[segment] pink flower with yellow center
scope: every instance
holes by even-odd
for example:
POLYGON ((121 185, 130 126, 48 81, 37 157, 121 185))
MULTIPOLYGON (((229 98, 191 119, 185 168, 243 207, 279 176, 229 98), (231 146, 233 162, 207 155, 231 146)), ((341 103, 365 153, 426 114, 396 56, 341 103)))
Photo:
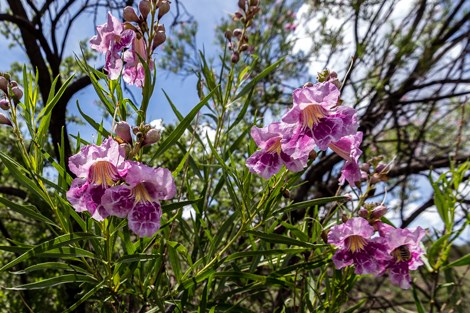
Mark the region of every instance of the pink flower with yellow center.
POLYGON ((288 155, 283 151, 281 142, 283 137, 292 130, 288 128, 283 128, 283 123, 273 123, 263 128, 253 127, 251 130, 251 135, 257 145, 260 149, 247 159, 246 164, 250 171, 250 172, 255 173, 266 179, 268 179, 275 174, 278 173, 283 164, 290 170, 294 172, 300 171, 307 165, 308 155, 303 156, 299 159, 295 159, 288 155))
POLYGON ((133 30, 124 28, 124 24, 121 22, 110 13, 108 13, 108 18, 107 23, 97 26, 97 34, 90 39, 90 47, 99 52, 105 54, 105 64, 104 68, 108 73, 108 78, 113 80, 118 78, 123 68, 123 61, 119 53, 131 44, 136 36, 133 30))
POLYGON ((127 161, 127 172, 124 180, 126 184, 118 185, 110 188, 106 190, 102 198, 102 202, 105 209, 109 215, 117 216, 123 218, 127 217, 129 228, 136 234, 141 237, 151 237, 157 232, 160 227, 160 219, 162 214, 160 200, 167 200, 173 198, 176 193, 176 187, 170 171, 163 168, 152 168, 138 162, 127 161))
POLYGON ((393 258, 387 263, 387 269, 389 272, 390 281, 394 284, 399 286, 404 289, 411 288, 410 281, 411 283, 410 270, 415 270, 423 264, 421 257, 424 253, 424 251, 421 247, 420 243, 425 233, 424 229, 418 226, 415 230, 395 228, 384 224, 379 226, 379 233, 385 238, 387 246, 387 251, 393 258))
POLYGON ((350 265, 355 265, 355 274, 371 274, 378 275, 384 271, 386 262, 392 258, 387 252, 385 246, 380 238, 371 238, 375 231, 365 218, 357 217, 348 220, 346 223, 332 227, 328 234, 328 242, 338 248, 332 259, 337 270, 350 265))
POLYGON ((309 154, 316 146, 321 150, 326 150, 329 143, 336 141, 345 136, 354 134, 356 132, 358 125, 356 118, 356 110, 338 105, 340 93, 337 87, 333 83, 325 82, 302 88, 296 89, 293 94, 293 99, 294 105, 282 118, 283 123, 290 124, 293 130, 290 136, 284 136, 282 143, 282 149, 289 155, 296 159, 309 154))
POLYGON ((111 138, 106 138, 100 146, 94 145, 89 145, 82 148, 79 153, 74 155, 69 158, 69 169, 78 177, 74 179, 70 188, 66 195, 71 204, 77 212, 88 211, 94 219, 101 221, 108 215, 101 204, 101 198, 105 190, 120 180, 127 170, 125 166, 125 153, 120 147, 118 143, 111 138))

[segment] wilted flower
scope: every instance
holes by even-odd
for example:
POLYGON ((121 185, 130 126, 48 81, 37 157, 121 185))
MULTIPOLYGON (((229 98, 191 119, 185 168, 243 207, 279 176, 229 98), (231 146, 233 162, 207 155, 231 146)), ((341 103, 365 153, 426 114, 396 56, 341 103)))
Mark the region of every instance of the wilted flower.
POLYGON ((308 154, 300 157, 299 159, 295 159, 284 152, 282 148, 281 141, 285 134, 290 131, 289 128, 283 128, 281 123, 273 123, 263 128, 253 127, 251 130, 251 135, 257 145, 261 150, 257 151, 247 159, 246 164, 250 171, 250 172, 255 173, 267 179, 278 172, 284 163, 288 169, 295 172, 301 171, 306 166, 308 159, 308 154))
POLYGON ((343 165, 342 174, 339 179, 341 186, 346 180, 352 187, 357 182, 361 181, 362 176, 358 162, 359 157, 361 156, 362 152, 359 147, 362 142, 362 132, 358 132, 354 135, 346 136, 335 142, 328 143, 328 146, 336 153, 346 161, 344 167, 343 165))

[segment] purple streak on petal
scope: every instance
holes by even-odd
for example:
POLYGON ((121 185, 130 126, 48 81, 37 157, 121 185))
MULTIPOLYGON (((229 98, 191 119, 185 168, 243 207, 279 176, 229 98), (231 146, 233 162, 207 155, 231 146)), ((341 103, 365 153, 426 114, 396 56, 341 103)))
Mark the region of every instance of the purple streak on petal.
POLYGON ((176 193, 176 186, 170 171, 164 168, 153 168, 141 163, 128 161, 128 167, 125 179, 132 189, 139 184, 143 184, 149 195, 155 200, 167 200, 173 198, 176 193))
POLYGON ((103 207, 107 211, 109 215, 116 216, 122 218, 126 217, 134 205, 135 199, 130 188, 124 185, 120 185, 118 186, 112 187, 106 190, 101 200, 103 207))
POLYGON ((394 284, 402 288, 403 289, 408 289, 412 286, 410 285, 411 279, 407 262, 401 262, 393 263, 393 264, 389 266, 389 273, 390 281, 394 284))
POLYGON ((138 202, 130 212, 128 216, 128 224, 130 229, 136 234, 141 237, 151 237, 157 232, 160 227, 160 219, 162 214, 160 204, 157 202, 138 202))
POLYGON ((282 166, 282 161, 280 155, 276 153, 271 153, 261 150, 256 152, 246 160, 246 166, 249 168, 250 172, 257 174, 266 179, 268 179, 275 174, 278 173, 282 166))
POLYGON ((86 204, 84 200, 84 196, 88 188, 89 184, 86 179, 82 178, 75 178, 72 182, 70 189, 67 191, 66 196, 68 200, 72 205, 73 208, 78 212, 82 212, 87 210, 86 204))

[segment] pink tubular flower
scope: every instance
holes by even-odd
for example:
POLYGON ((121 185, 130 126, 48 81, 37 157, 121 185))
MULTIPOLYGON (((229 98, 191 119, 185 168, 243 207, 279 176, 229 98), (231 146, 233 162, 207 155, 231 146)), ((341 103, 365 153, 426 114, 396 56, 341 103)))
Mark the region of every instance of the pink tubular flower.
POLYGON ((371 238, 375 231, 373 227, 364 219, 360 217, 356 217, 348 220, 346 223, 332 227, 328 235, 328 243, 335 245, 339 249, 334 255, 332 259, 336 268, 340 269, 346 266, 355 264, 355 274, 371 274, 378 275, 384 271, 386 262, 392 258, 386 251, 386 247, 380 238, 371 238))
POLYGON ((358 162, 359 157, 361 156, 362 152, 359 147, 362 142, 362 138, 363 136, 362 132, 358 132, 354 135, 346 136, 335 142, 329 143, 328 146, 336 153, 346 161, 344 167, 343 165, 342 174, 339 179, 341 186, 346 180, 352 187, 357 182, 361 181, 361 171, 358 162))
POLYGON ((122 23, 110 13, 108 13, 108 22, 97 27, 97 34, 90 39, 90 44, 91 48, 96 50, 99 52, 106 54, 105 70, 107 70, 109 79, 117 79, 122 71, 123 62, 119 53, 129 46, 135 37, 135 32, 129 29, 125 30, 122 23))
POLYGON ((125 177, 125 181, 127 185, 120 185, 112 187, 106 190, 102 199, 103 206, 109 215, 117 216, 122 218, 127 217, 129 228, 136 234, 141 237, 150 237, 154 235, 160 227, 160 220, 162 213, 159 200, 165 200, 173 198, 176 193, 176 187, 170 171, 163 168, 152 168, 137 162, 127 161, 127 173, 125 177))
POLYGON ((425 233, 423 229, 419 227, 414 230, 385 227, 383 228, 385 237, 387 244, 387 252, 394 258, 389 261, 387 268, 389 271, 391 283, 399 286, 404 289, 409 289, 411 280, 409 272, 411 270, 416 270, 419 266, 424 265, 420 257, 425 253, 419 244, 425 233))
POLYGON ((337 106, 339 99, 340 93, 337 87, 333 84, 329 82, 314 84, 313 86, 300 88, 295 90, 293 95, 294 101, 294 106, 283 116, 282 121, 288 124, 293 124, 294 130, 291 137, 284 139, 282 143, 282 149, 288 154, 297 159, 304 155, 308 155, 316 145, 320 150, 325 150, 330 142, 338 141, 342 137, 349 135, 354 134, 357 128, 356 111, 352 108, 337 106))
POLYGON ((288 169, 295 172, 301 171, 306 166, 308 158, 307 154, 298 159, 295 159, 284 152, 281 146, 281 141, 284 135, 290 131, 289 128, 283 128, 282 123, 272 123, 265 128, 259 128, 254 126, 251 130, 251 135, 257 145, 260 149, 247 159, 246 164, 250 171, 250 172, 255 173, 266 179, 268 179, 279 171, 284 163, 288 169))
POLYGON ((69 169, 78 177, 74 179, 70 188, 66 195, 71 204, 77 212, 88 211, 94 219, 100 221, 108 216, 102 205, 101 198, 107 188, 111 186, 122 178, 126 171, 124 160, 125 152, 120 148, 118 143, 111 138, 104 140, 100 146, 94 145, 89 145, 82 148, 79 153, 74 155, 69 158, 69 169))
MULTIPOLYGON (((138 39, 137 37, 134 37, 131 49, 124 52, 123 56, 126 63, 123 73, 123 78, 126 83, 133 85, 137 87, 142 88, 144 84, 145 80, 145 72, 144 67, 140 59, 147 60, 147 55, 146 44, 143 38, 138 39)), ((151 62, 149 66, 151 69, 155 65, 151 62)))

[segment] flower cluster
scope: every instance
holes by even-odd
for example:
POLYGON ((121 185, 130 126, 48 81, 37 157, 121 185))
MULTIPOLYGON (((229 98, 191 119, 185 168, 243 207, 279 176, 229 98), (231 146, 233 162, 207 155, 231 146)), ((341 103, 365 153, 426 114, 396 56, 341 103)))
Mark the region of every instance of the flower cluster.
MULTIPOLYGON (((0 89, 2 92, 3 96, 0 100, 0 108, 6 111, 10 110, 12 103, 17 104, 23 96, 23 92, 18 85, 16 81, 10 79, 10 75, 6 73, 0 73, 0 89)), ((0 125, 5 125, 12 126, 12 122, 7 116, 0 112, 0 125)))
POLYGON ((385 213, 386 209, 382 206, 378 206, 366 214, 369 218, 357 217, 348 220, 343 224, 332 227, 328 234, 328 243, 332 244, 338 248, 332 259, 337 270, 350 265, 355 265, 355 274, 372 274, 378 277, 389 271, 389 276, 392 283, 399 286, 404 289, 410 288, 410 270, 415 270, 423 264, 421 256, 425 253, 419 244, 424 235, 424 231, 420 226, 414 230, 395 228, 380 221, 380 217, 385 213), (375 236, 377 231, 379 236, 375 236))
POLYGON ((232 31, 228 29, 225 33, 225 37, 228 41, 228 47, 230 51, 232 51, 231 59, 232 63, 237 63, 240 59, 241 54, 246 51, 252 52, 254 48, 249 45, 249 41, 246 32, 248 28, 252 25, 254 17, 260 12, 260 0, 238 0, 238 11, 234 13, 233 17, 234 21, 240 21, 243 27, 241 28, 236 28, 232 31))
POLYGON ((90 44, 91 48, 101 53, 105 54, 105 64, 104 68, 108 74, 108 78, 112 80, 118 79, 121 74, 126 83, 139 87, 143 87, 145 80, 145 71, 142 61, 146 62, 149 67, 153 68, 154 64, 151 57, 153 51, 166 40, 165 28, 163 24, 159 24, 160 19, 170 10, 169 2, 165 0, 153 1, 142 0, 139 4, 139 17, 132 7, 126 7, 123 14, 125 22, 120 21, 109 12, 107 23, 97 26, 97 34, 90 39, 90 44), (157 22, 149 27, 147 23, 147 18, 150 13, 153 17, 158 10, 158 17, 157 22))
POLYGON ((128 219, 129 228, 139 236, 150 237, 157 232, 160 226, 160 220, 162 213, 159 201, 173 198, 176 193, 176 187, 170 171, 163 168, 151 168, 139 162, 126 160, 125 147, 110 137, 103 141, 101 145, 89 145, 82 148, 80 152, 69 158, 69 168, 76 176, 67 194, 67 198, 77 212, 88 211, 94 219, 101 221, 110 215, 128 219))
POLYGON ((326 151, 329 148, 340 156, 346 161, 340 179, 342 185, 346 180, 352 185, 361 180, 361 172, 357 161, 362 153, 359 147, 362 141, 362 133, 357 131, 358 125, 355 109, 339 105, 340 101, 340 92, 338 88, 336 76, 331 75, 330 79, 314 84, 307 84, 302 88, 294 90, 293 97, 293 106, 282 118, 281 122, 275 122, 264 128, 252 127, 251 134, 257 145, 261 149, 248 158, 246 163, 250 171, 267 179, 278 172, 284 164, 288 169, 295 172, 303 170, 307 165, 309 157, 315 149, 326 151))

